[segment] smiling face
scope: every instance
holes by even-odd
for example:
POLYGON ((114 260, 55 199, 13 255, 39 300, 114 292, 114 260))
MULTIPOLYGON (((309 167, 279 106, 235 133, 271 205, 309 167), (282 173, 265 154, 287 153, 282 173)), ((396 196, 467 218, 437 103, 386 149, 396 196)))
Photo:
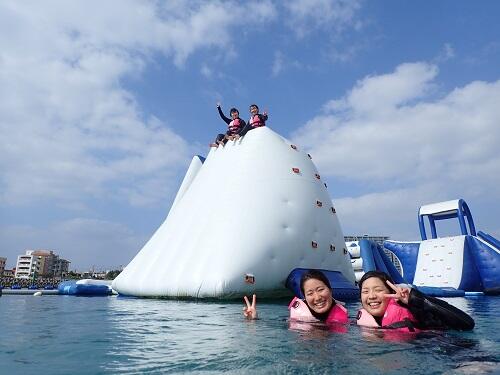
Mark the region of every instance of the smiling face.
POLYGON ((305 299, 307 304, 314 312, 319 313, 324 313, 329 310, 333 303, 332 291, 328 287, 325 283, 317 279, 311 278, 304 282, 303 286, 305 299))
POLYGON ((361 300, 363 308, 371 315, 377 317, 382 317, 386 311, 389 300, 383 295, 391 293, 387 287, 384 281, 383 281, 377 277, 370 277, 363 282, 361 290, 361 300))
POLYGON ((251 106, 250 108, 250 112, 253 116, 257 114, 259 110, 257 106, 251 106))
POLYGON ((233 111, 232 113, 231 111, 231 115, 230 113, 232 119, 235 119, 239 117, 239 112, 237 111, 233 111))

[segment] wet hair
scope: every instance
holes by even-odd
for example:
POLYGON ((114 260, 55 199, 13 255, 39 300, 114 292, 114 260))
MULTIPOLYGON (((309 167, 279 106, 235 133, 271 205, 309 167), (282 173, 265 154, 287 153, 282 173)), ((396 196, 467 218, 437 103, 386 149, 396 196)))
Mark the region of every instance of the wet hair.
POLYGON ((300 287, 301 291, 305 298, 304 286, 305 282, 310 279, 314 279, 318 280, 322 282, 331 290, 332 290, 332 288, 328 279, 323 272, 316 270, 309 270, 302 274, 300 281, 300 287))
POLYGON ((369 271, 364 274, 361 278, 359 282, 359 286, 360 292, 362 289, 363 282, 370 278, 375 277, 379 279, 384 282, 385 285, 389 291, 389 294, 393 294, 394 292, 392 288, 387 284, 387 280, 388 281, 394 284, 394 282, 390 276, 386 273, 381 271, 375 270, 373 271, 369 271))
POLYGON ((259 109, 259 107, 255 104, 251 104, 249 107, 250 111, 252 107, 256 107, 258 111, 259 109))
POLYGON ((230 114, 236 113, 235 112, 239 114, 239 113, 238 109, 233 107, 233 108, 230 109, 230 114))

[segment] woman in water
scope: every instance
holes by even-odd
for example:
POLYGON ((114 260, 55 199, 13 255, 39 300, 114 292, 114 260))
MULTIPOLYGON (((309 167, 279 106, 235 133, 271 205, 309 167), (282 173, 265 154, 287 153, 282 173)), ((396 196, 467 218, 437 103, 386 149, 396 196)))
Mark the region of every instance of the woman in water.
POLYGON ((365 273, 359 282, 362 307, 358 312, 357 319, 357 325, 382 328, 398 328, 405 331, 414 332, 421 329, 444 329, 473 330, 475 322, 469 315, 444 301, 426 295, 414 288, 397 287, 386 273, 379 271, 370 271, 365 273))
MULTIPOLYGON (((289 303, 290 319, 309 323, 322 322, 327 324, 334 323, 348 323, 348 317, 347 310, 333 298, 331 285, 327 277, 321 271, 313 270, 309 270, 302 275, 300 283, 300 287, 305 299, 304 301, 296 297, 289 303)), ((256 306, 256 296, 254 293, 251 304, 248 298, 244 295, 244 300, 246 305, 243 310, 244 316, 248 319, 257 319, 258 317, 256 306)))

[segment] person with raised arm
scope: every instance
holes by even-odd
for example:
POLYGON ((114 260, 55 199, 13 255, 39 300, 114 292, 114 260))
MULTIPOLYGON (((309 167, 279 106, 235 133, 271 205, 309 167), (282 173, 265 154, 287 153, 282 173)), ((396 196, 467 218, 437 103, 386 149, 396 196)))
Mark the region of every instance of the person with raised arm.
POLYGON ((415 288, 397 286, 386 273, 379 271, 369 271, 363 275, 359 282, 362 306, 357 315, 357 325, 378 328, 388 328, 397 329, 408 332, 415 332, 426 329, 433 329, 442 330, 446 329, 467 330, 472 330, 475 324, 473 319, 466 313, 442 300, 434 297, 427 296, 415 288))
POLYGON ((227 124, 228 128, 227 132, 224 134, 218 134, 214 142, 210 144, 210 147, 217 147, 221 145, 224 146, 228 140, 232 140, 239 136, 240 133, 245 126, 246 125, 245 121, 240 118, 238 109, 234 108, 234 107, 230 109, 230 114, 231 118, 226 117, 223 112, 221 108, 221 104, 217 102, 217 108, 220 116, 223 121, 227 124))

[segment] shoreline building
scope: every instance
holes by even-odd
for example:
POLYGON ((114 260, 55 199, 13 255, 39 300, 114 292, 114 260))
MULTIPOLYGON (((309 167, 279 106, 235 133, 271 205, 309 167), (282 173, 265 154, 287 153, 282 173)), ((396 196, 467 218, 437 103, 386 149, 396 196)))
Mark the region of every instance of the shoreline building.
POLYGON ((43 277, 63 277, 68 271, 70 261, 61 258, 51 250, 26 250, 25 254, 18 256, 15 275, 15 278, 28 279, 40 276, 43 277))
POLYGON ((388 240, 391 238, 388 236, 380 236, 370 235, 364 234, 366 235, 360 235, 344 236, 344 240, 346 243, 350 242, 359 241, 363 239, 370 240, 375 242, 383 246, 384 241, 388 240))
POLYGON ((2 277, 4 273, 5 269, 6 262, 7 258, 5 257, 0 257, 0 277, 2 277))

